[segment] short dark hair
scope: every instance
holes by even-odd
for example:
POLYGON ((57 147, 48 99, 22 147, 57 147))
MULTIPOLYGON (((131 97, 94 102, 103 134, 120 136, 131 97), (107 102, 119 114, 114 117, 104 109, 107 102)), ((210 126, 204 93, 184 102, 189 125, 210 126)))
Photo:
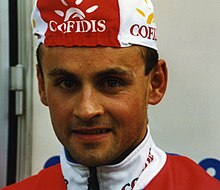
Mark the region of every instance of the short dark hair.
MULTIPOLYGON (((145 75, 147 75, 153 70, 156 65, 157 65, 159 56, 157 51, 154 49, 147 47, 142 47, 143 56, 145 60, 145 75)), ((40 58, 42 53, 41 50, 40 46, 42 45, 39 45, 36 51, 37 60, 41 74, 43 74, 41 59, 40 58)))
POLYGON ((42 52, 41 48, 42 44, 38 45, 36 52, 37 61, 39 70, 43 77, 43 72, 41 60, 42 53, 41 50, 42 52))
POLYGON ((145 75, 147 75, 154 69, 158 62, 159 56, 157 50, 147 47, 143 47, 144 58, 145 62, 145 75))

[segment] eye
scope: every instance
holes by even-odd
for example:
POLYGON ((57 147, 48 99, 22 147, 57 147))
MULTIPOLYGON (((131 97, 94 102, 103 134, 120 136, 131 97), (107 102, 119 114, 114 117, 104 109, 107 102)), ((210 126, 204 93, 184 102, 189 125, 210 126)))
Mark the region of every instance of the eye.
POLYGON ((58 85, 59 86, 63 89, 65 90, 72 91, 76 90, 80 88, 80 83, 77 81, 73 79, 65 78, 67 79, 63 79, 59 80, 58 85))
POLYGON ((106 77, 108 78, 103 78, 99 80, 97 84, 97 88, 101 91, 105 92, 106 93, 116 93, 121 90, 126 86, 126 84, 122 79, 115 77, 106 77))
POLYGON ((106 81, 106 83, 107 87, 116 88, 116 87, 120 87, 122 85, 121 81, 114 79, 110 79, 106 81))

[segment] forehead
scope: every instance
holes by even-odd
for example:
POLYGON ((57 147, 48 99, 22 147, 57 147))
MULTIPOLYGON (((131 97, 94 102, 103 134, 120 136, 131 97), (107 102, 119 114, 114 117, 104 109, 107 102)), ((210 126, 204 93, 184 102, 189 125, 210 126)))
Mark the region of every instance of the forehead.
POLYGON ((96 70, 98 71, 103 69, 110 68, 118 67, 131 70, 136 70, 143 67, 144 69, 144 59, 143 48, 139 46, 133 46, 125 48, 100 47, 47 47, 42 45, 40 52, 40 58, 43 68, 53 68, 55 67, 69 69, 82 69, 86 70, 90 69, 94 71, 96 70))

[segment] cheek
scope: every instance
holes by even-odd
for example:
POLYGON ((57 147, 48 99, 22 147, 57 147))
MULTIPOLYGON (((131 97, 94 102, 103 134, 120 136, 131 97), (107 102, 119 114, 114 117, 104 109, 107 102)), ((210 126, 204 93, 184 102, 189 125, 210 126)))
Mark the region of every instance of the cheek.
POLYGON ((115 142, 117 142, 118 149, 121 152, 129 151, 136 147, 142 140, 144 137, 146 133, 147 122, 146 121, 146 106, 144 101, 140 101, 140 99, 131 98, 133 99, 129 99, 129 101, 116 103, 112 106, 113 111, 112 109, 113 116, 117 123, 118 123, 118 127, 115 131, 115 142))
POLYGON ((132 137, 136 135, 135 133, 146 125, 146 102, 144 98, 137 98, 137 96, 133 96, 126 99, 127 100, 124 99, 116 102, 112 101, 111 105, 110 112, 114 118, 125 133, 130 133, 131 136, 132 134, 132 137))
POLYGON ((46 92, 47 99, 49 108, 54 112, 61 112, 62 114, 62 111, 70 109, 71 101, 71 100, 68 96, 64 96, 66 95, 61 93, 60 92, 59 88, 55 87, 54 86, 54 85, 50 83, 52 82, 48 82, 48 84, 46 92))
POLYGON ((68 135, 68 128, 71 118, 72 112, 69 105, 62 101, 57 97, 50 98, 48 98, 49 109, 50 113, 51 121, 53 128, 54 131, 57 137, 62 144, 66 144, 67 143, 68 135))
POLYGON ((59 96, 55 93, 50 93, 48 96, 48 105, 50 112, 52 123, 55 125, 53 126, 62 125, 66 122, 67 122, 69 117, 71 117, 72 113, 71 104, 67 99, 65 100, 61 97, 59 96))

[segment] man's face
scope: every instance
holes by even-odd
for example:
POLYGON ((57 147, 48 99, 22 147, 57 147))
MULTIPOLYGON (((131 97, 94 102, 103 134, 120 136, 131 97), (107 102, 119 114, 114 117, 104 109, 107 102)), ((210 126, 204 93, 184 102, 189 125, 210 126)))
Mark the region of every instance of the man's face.
POLYGON ((82 164, 89 167, 94 167, 118 162, 134 149, 143 139, 147 131, 147 112, 148 96, 151 89, 151 74, 147 76, 144 74, 145 68, 144 60, 139 47, 135 46, 127 48, 118 48, 96 47, 97 48, 75 47, 71 48, 59 47, 47 48, 43 45, 41 60, 43 71, 43 77, 38 70, 39 89, 42 102, 49 107, 52 122, 55 133, 62 144, 67 148, 73 159, 82 164))

